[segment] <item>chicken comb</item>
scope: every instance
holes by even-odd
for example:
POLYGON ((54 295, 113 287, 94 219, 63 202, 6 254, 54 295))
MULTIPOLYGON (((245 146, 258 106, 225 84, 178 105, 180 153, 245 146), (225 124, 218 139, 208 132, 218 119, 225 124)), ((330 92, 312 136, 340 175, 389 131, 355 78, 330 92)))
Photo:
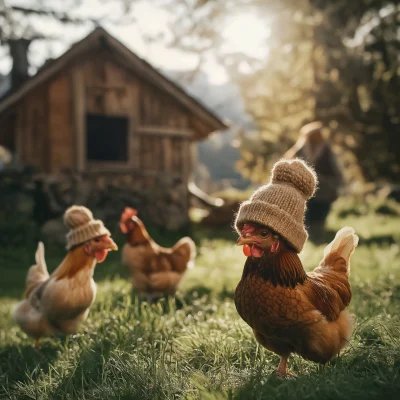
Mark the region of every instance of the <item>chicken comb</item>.
POLYGON ((242 229, 241 232, 242 235, 245 234, 251 233, 255 231, 256 228, 253 225, 249 224, 244 224, 242 229))
POLYGON ((125 207, 124 211, 122 213, 120 221, 120 228, 122 232, 122 233, 126 234, 128 231, 127 227, 126 226, 126 222, 128 222, 133 216, 137 216, 138 213, 136 209, 129 207, 125 207))

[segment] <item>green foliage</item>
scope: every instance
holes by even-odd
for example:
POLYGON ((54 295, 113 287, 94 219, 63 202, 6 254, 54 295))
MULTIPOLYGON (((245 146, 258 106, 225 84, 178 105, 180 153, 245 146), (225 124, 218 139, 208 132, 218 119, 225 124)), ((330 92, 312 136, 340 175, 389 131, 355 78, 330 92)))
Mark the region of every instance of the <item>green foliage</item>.
POLYGON ((22 245, 33 240, 38 229, 36 225, 33 221, 29 221, 25 216, 15 215, 6 217, 1 215, 2 214, 0 211, 0 243, 2 243, 9 246, 22 245))
MULTIPOLYGON (((264 170, 268 171, 274 161, 284 153, 296 139, 301 125, 314 119, 322 120, 330 128, 332 140, 342 148, 342 152, 350 152, 354 157, 345 154, 343 160, 346 165, 358 163, 364 176, 369 180, 382 178, 395 182, 400 167, 398 155, 400 151, 400 122, 397 117, 400 105, 397 95, 400 83, 398 71, 398 45, 397 30, 399 9, 393 4, 398 2, 353 2, 350 7, 348 2, 339 0, 333 3, 323 1, 306 3, 287 2, 288 8, 276 13, 271 26, 270 52, 267 64, 255 69, 252 74, 244 76, 238 74, 249 111, 258 123, 259 133, 253 146, 251 138, 243 141, 242 153, 251 153, 250 160, 244 157, 240 167, 258 182, 264 158, 264 170), (279 34, 281 26, 285 26, 284 35, 279 34)), ((345 171, 354 178, 354 169, 345 171)))
POLYGON ((173 45, 200 55, 200 63, 211 51, 226 69, 233 81, 239 84, 248 111, 257 125, 257 133, 242 135, 242 159, 238 164, 238 170, 247 178, 261 182, 275 160, 280 157, 294 142, 302 125, 315 119, 322 120, 331 132, 332 140, 341 147, 347 174, 353 177, 361 173, 353 165, 358 164, 366 180, 384 179, 395 182, 400 171, 400 104, 398 95, 400 83, 398 51, 399 0, 362 0, 350 2, 346 0, 313 0, 300 2, 296 0, 283 0, 276 2, 258 0, 214 1, 158 0, 163 3, 180 5, 176 18, 185 22, 175 24, 173 45), (224 49, 223 30, 219 29, 230 17, 241 13, 252 13, 264 20, 271 32, 267 40, 268 53, 261 49, 257 59, 238 52, 227 53, 224 49))
MULTIPOLYGON (((66 338, 43 339, 41 351, 34 350, 31 341, 11 320, 12 309, 22 294, 26 270, 33 261, 34 247, 17 251, 10 249, 0 251, 1 280, 0 285, 0 398, 9 399, 173 399, 357 399, 396 398, 400 388, 400 322, 398 312, 400 305, 400 217, 372 212, 385 204, 352 202, 343 199, 335 204, 335 209, 328 219, 331 234, 344 225, 352 225, 360 236, 360 244, 353 257, 351 275, 353 294, 350 310, 356 316, 356 328, 349 347, 339 358, 322 367, 293 355, 290 360, 291 370, 300 376, 292 381, 277 381, 271 374, 277 365, 279 357, 259 347, 250 329, 238 316, 233 301, 233 291, 240 278, 245 258, 234 244, 237 235, 229 229, 220 232, 199 227, 193 232, 200 249, 195 268, 190 270, 176 299, 165 299, 156 304, 141 303, 132 292, 126 273, 120 265, 118 253, 111 253, 107 261, 96 268, 95 278, 99 285, 98 296, 87 320, 77 334, 66 338), (338 217, 337 213, 358 208, 362 215, 348 213, 346 219, 338 217)), ((307 270, 314 268, 322 256, 323 246, 316 247, 308 242, 301 257, 307 270)), ((64 249, 50 246, 46 250, 46 258, 50 269, 57 265, 64 253, 64 249)))

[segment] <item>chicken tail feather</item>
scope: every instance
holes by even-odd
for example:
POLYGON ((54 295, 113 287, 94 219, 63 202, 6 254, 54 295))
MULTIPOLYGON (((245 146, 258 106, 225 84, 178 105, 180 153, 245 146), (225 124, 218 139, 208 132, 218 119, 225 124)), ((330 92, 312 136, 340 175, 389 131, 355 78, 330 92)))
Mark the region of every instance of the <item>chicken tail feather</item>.
POLYGON ((189 269, 193 268, 195 264, 195 261, 194 263, 197 254, 196 250, 196 246, 192 239, 188 238, 188 244, 190 248, 190 257, 189 261, 188 266, 189 269))
POLYGON ((43 242, 39 242, 38 245, 38 247, 35 254, 35 258, 36 264, 42 273, 48 275, 48 272, 46 263, 45 259, 44 246, 43 242))
POLYGON ((188 268, 194 268, 194 262, 196 255, 196 246, 193 240, 188 237, 184 237, 175 244, 172 249, 173 253, 182 258, 186 262, 182 263, 176 263, 176 267, 175 270, 182 272, 188 268))
POLYGON ((348 276, 350 269, 350 258, 358 244, 359 239, 355 232, 353 228, 349 227, 344 227, 337 232, 335 237, 332 242, 328 244, 324 250, 324 257, 320 265, 323 266, 328 266, 334 270, 346 272, 348 276))
POLYGON ((49 278, 49 274, 47 268, 44 251, 44 244, 41 242, 39 242, 35 255, 36 264, 31 266, 28 272, 26 280, 26 284, 25 297, 28 297, 33 290, 41 283, 49 278))

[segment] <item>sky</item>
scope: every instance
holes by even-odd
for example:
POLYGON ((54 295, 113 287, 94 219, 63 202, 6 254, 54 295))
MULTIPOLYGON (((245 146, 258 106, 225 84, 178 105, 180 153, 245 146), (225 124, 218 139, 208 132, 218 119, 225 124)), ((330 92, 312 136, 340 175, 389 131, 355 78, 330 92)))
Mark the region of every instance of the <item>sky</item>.
MULTIPOLYGON (((171 17, 168 11, 152 5, 150 1, 143 0, 138 2, 134 7, 133 12, 136 20, 135 24, 123 25, 107 24, 103 27, 138 55, 145 59, 155 67, 164 70, 190 70, 196 66, 197 56, 167 47, 166 42, 170 35, 167 27, 171 17), (160 40, 150 42, 145 38, 151 35, 160 35, 160 40)), ((254 14, 232 14, 221 27, 221 32, 225 40, 223 47, 223 51, 241 51, 250 56, 259 57, 265 57, 267 50, 266 45, 269 32, 268 25, 254 14)), ((85 26, 66 26, 48 19, 34 16, 30 18, 31 25, 47 35, 57 36, 57 40, 33 42, 30 49, 30 61, 35 66, 40 66, 49 57, 55 58, 59 56, 73 43, 83 38, 94 28, 90 23, 85 26)), ((85 0, 74 15, 82 17, 89 16, 93 18, 103 15, 116 16, 121 15, 122 11, 116 4, 111 1, 105 4, 100 0, 85 0)), ((229 80, 224 68, 220 66, 211 54, 207 56, 202 70, 207 76, 209 82, 215 84, 222 84, 229 80)), ((0 52, 0 73, 6 74, 12 66, 4 48, 0 52)), ((34 0, 8 0, 8 4, 17 5, 28 5, 32 7, 34 0)), ((64 8, 67 1, 63 3, 53 0, 48 0, 45 4, 50 4, 53 9, 64 4, 64 8)))

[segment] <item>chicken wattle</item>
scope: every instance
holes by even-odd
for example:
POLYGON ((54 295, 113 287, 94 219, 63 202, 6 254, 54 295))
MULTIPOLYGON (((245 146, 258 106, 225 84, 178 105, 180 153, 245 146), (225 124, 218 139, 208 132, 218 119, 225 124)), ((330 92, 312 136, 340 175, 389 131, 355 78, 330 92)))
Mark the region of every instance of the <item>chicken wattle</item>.
POLYGON ((108 249, 104 249, 102 250, 98 250, 94 252, 95 257, 97 261, 97 262, 102 263, 106 258, 108 254, 109 250, 108 249))

